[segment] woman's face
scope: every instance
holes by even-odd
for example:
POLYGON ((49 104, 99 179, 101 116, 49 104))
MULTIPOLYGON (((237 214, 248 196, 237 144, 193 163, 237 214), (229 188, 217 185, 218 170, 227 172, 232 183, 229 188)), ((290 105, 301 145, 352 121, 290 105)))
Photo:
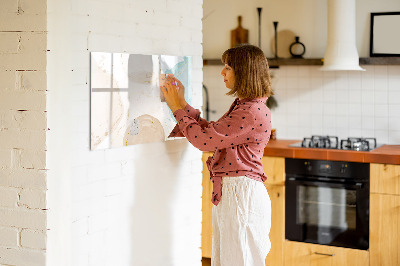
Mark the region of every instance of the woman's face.
POLYGON ((232 89, 234 88, 235 81, 235 77, 233 69, 228 65, 226 63, 223 69, 222 68, 221 75, 223 76, 225 85, 227 88, 232 89))

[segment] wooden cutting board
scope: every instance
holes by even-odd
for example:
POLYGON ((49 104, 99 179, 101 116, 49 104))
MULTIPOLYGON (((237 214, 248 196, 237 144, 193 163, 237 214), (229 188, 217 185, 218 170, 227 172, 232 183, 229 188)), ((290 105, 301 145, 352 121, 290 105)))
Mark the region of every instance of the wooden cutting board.
POLYGON ((235 47, 239 44, 249 43, 248 42, 249 31, 241 26, 242 17, 240 16, 238 16, 238 27, 235 29, 231 31, 231 48, 235 47))

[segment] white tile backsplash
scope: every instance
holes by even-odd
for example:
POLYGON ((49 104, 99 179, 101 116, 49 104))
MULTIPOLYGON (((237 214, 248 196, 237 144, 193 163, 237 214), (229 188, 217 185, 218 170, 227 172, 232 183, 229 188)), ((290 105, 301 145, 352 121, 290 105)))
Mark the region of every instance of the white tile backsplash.
MULTIPOLYGON (((278 104, 278 108, 272 110, 272 127, 277 129, 277 137, 281 139, 299 139, 312 135, 337 135, 340 139, 350 137, 376 137, 379 143, 394 144, 400 144, 400 66, 385 65, 381 66, 371 65, 364 65, 365 71, 320 71, 318 66, 282 66, 278 69, 272 69, 273 81, 273 87, 278 104)), ((204 66, 204 83, 213 90, 210 94, 221 96, 216 99, 211 96, 210 108, 219 110, 212 116, 217 120, 226 110, 234 99, 222 95, 227 91, 220 79, 219 70, 215 75, 206 69, 216 67, 204 66), (217 108, 217 106, 224 106, 224 108, 217 108)))

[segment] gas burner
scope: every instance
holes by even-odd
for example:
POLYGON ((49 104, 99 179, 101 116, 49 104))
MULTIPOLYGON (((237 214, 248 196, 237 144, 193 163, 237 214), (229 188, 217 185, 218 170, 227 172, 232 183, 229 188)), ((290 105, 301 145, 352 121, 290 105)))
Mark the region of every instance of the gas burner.
POLYGON ((376 138, 372 138, 350 137, 346 139, 342 139, 339 144, 338 137, 334 136, 322 136, 314 135, 310 138, 304 138, 302 142, 298 142, 288 146, 296 147, 311 148, 334 149, 348 150, 361 151, 370 151, 377 148, 382 145, 377 145, 376 138))
POLYGON ((314 135, 310 138, 304 138, 301 144, 301 147, 312 148, 321 148, 338 149, 338 137, 334 136, 320 136, 314 135))
POLYGON ((376 148, 377 146, 376 138, 347 138, 349 139, 345 139, 341 140, 341 143, 340 148, 346 150, 366 151, 369 151, 376 148))

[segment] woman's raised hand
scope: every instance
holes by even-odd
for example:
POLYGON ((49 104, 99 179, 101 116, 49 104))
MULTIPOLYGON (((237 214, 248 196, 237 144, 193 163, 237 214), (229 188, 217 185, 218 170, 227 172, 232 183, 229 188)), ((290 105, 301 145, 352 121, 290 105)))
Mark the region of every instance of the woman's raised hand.
POLYGON ((186 107, 187 103, 185 99, 185 89, 182 83, 176 78, 175 78, 173 74, 169 74, 167 78, 167 80, 170 80, 173 85, 175 81, 175 85, 179 88, 178 91, 178 95, 180 103, 180 105, 184 108, 186 107))
POLYGON ((161 89, 164 95, 166 101, 168 105, 172 112, 174 112, 179 109, 184 109, 186 106, 186 101, 184 101, 184 87, 180 81, 174 77, 168 75, 168 76, 165 82, 164 86, 160 86, 161 89), (182 99, 182 93, 183 95, 183 102, 182 99))

